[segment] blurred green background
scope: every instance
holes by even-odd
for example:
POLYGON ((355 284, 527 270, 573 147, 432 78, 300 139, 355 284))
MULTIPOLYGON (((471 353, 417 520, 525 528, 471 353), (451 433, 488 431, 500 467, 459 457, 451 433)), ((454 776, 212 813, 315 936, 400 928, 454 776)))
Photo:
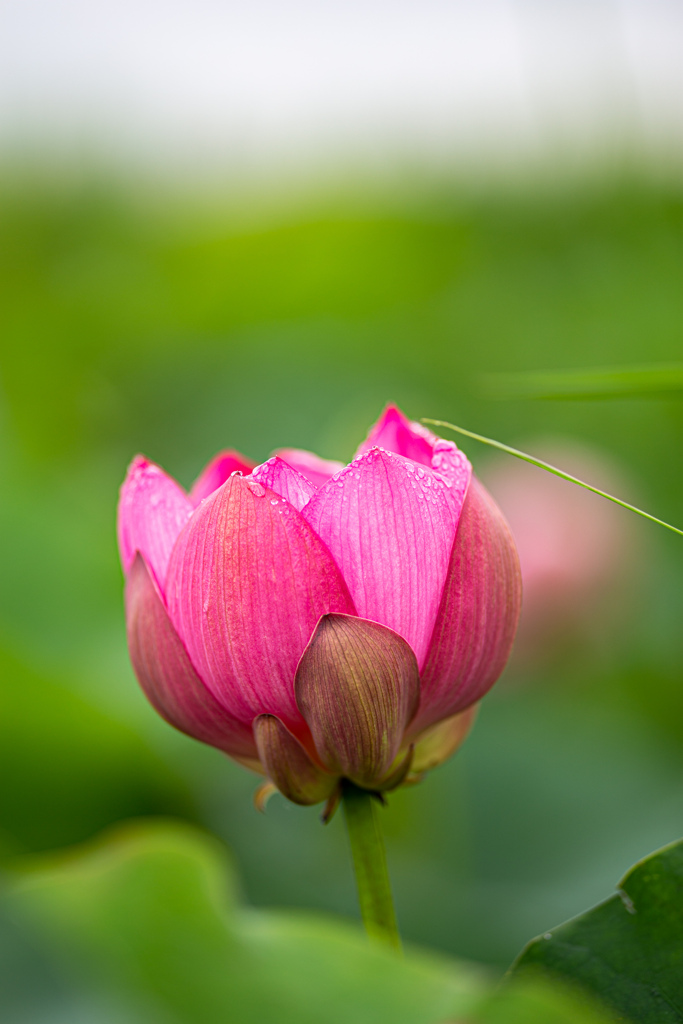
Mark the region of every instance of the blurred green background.
MULTIPOLYGON (((127 659, 114 525, 117 491, 130 458, 140 450, 187 485, 216 451, 230 445, 261 461, 277 446, 303 446, 331 458, 348 459, 386 401, 396 401, 409 415, 445 418, 512 444, 553 436, 587 441, 621 468, 638 503, 664 519, 683 525, 683 406, 677 397, 603 401, 495 401, 485 397, 482 374, 681 360, 683 192, 677 183, 636 166, 571 179, 540 175, 524 184, 399 183, 384 191, 359 184, 312 197, 136 187, 94 172, 60 178, 15 171, 0 177, 1 383, 0 622, 0 851, 9 870, 20 856, 80 843, 120 819, 162 814, 197 822, 229 843, 248 902, 356 914, 355 893, 341 819, 323 829, 315 809, 300 809, 275 797, 262 817, 251 806, 256 779, 218 753, 177 734, 157 718, 138 689, 127 659)), ((413 941, 503 969, 529 938, 603 898, 633 861, 680 835, 683 818, 683 546, 680 539, 634 517, 630 533, 640 553, 633 587, 590 639, 578 637, 540 665, 511 667, 487 700, 464 750, 419 786, 393 794, 384 821, 402 931, 413 941)), ((58 990, 29 941, 25 949, 7 925, 0 942, 13 949, 6 988, 19 1013, 30 987, 34 1022, 58 990)), ((485 477, 488 453, 473 442, 462 446, 485 477)))

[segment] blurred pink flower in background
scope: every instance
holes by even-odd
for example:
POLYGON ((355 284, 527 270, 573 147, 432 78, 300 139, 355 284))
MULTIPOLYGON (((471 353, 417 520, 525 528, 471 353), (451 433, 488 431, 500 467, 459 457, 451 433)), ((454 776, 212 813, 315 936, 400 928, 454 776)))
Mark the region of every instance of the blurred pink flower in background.
POLYGON ((308 805, 333 797, 343 777, 372 790, 388 789, 414 779, 449 756, 467 734, 477 702, 496 681, 507 661, 519 616, 520 582, 517 554, 506 522, 459 449, 389 406, 347 467, 309 453, 286 448, 258 467, 236 452, 221 453, 204 471, 188 494, 159 468, 140 456, 133 461, 121 491, 118 525, 120 551, 126 578, 126 604, 129 647, 136 674, 151 703, 171 724, 262 773, 291 800, 308 805))
MULTIPOLYGON (((626 581, 634 560, 633 532, 629 513, 599 496, 522 461, 505 456, 489 464, 483 478, 507 518, 518 549, 523 580, 524 600, 515 647, 515 662, 530 665, 566 648, 566 642, 584 642, 596 636, 614 613, 614 601, 605 599, 626 581)), ((574 442, 527 441, 524 450, 610 493, 623 496, 627 489, 616 468, 607 457, 574 442)))

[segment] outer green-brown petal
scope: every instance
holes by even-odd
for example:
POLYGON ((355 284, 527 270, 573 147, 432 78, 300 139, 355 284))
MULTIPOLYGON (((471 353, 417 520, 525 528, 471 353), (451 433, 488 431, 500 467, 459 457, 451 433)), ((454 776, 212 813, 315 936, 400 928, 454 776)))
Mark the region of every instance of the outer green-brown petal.
POLYGON ((345 614, 328 614, 321 618, 299 663, 295 684, 297 704, 310 729, 320 758, 330 771, 343 776, 366 788, 373 788, 386 776, 399 750, 406 726, 414 714, 419 698, 419 678, 416 658, 409 644, 394 631, 373 621, 345 614))
POLYGON ((427 729, 415 739, 414 753, 411 768, 411 775, 421 775, 437 767, 454 754, 467 737, 474 723, 479 705, 473 705, 465 711, 446 719, 427 729))
POLYGON ((265 714, 254 719, 253 731, 260 758, 268 776, 282 794, 292 802, 303 805, 312 805, 327 799, 337 784, 339 779, 315 765, 299 742, 276 716, 265 714))

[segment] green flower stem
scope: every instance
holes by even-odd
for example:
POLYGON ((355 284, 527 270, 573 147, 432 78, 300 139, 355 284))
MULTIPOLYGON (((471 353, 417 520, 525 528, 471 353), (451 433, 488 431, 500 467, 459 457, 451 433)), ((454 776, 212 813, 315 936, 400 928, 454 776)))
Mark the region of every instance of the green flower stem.
POLYGON ((368 935, 371 939, 400 951, 401 943, 396 920, 383 840, 380 827, 378 800, 370 793, 345 780, 342 785, 342 798, 354 865, 361 913, 368 935))

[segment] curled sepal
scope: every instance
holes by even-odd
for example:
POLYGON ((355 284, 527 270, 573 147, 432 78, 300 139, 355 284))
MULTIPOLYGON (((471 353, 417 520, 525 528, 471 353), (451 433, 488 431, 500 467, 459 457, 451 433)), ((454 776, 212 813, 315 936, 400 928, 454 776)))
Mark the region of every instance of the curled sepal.
POLYGON ((259 785, 253 796, 254 807, 261 813, 265 813, 267 804, 271 796, 278 791, 276 786, 271 782, 267 780, 259 785))
POLYGON ((465 711, 450 717, 425 730, 415 741, 413 758, 409 773, 406 773, 405 782, 409 784, 421 781, 425 774, 440 765, 453 755, 465 740, 474 723, 478 710, 478 705, 473 705, 465 711))
POLYGON ((322 824, 326 825, 331 821, 341 803, 342 789, 341 779, 328 798, 320 817, 322 824))
POLYGON ((337 778, 315 765, 300 743, 275 715, 264 714, 255 718, 253 725, 254 735, 260 759, 270 780, 285 797, 297 804, 312 805, 328 799, 339 782, 337 778))
POLYGON ((414 714, 419 698, 419 678, 416 658, 409 644, 393 630, 372 621, 345 614, 329 614, 322 616, 298 665, 295 686, 297 704, 311 731, 318 754, 329 770, 367 789, 375 789, 388 774, 398 753, 406 726, 414 714))

